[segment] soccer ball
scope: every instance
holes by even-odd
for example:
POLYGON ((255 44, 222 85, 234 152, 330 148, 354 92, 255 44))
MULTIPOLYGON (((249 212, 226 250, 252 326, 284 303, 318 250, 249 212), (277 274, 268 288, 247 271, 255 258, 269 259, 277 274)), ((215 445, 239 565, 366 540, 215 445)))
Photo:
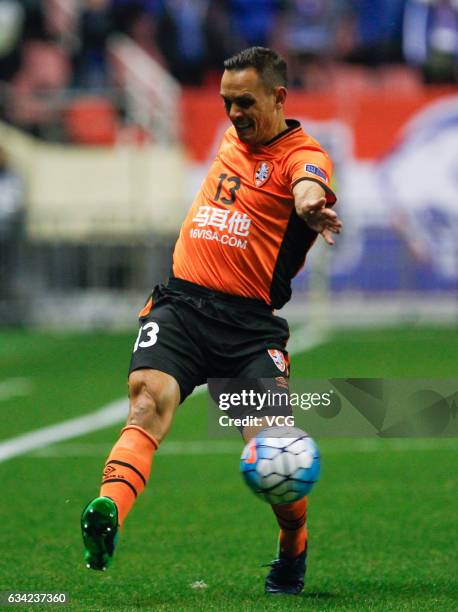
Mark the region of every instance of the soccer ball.
POLYGON ((298 428, 292 427, 274 427, 264 429, 248 442, 242 453, 240 467, 243 478, 250 489, 262 499, 270 504, 284 504, 294 502, 308 494, 319 477, 320 469, 320 457, 317 445, 307 433, 298 428))

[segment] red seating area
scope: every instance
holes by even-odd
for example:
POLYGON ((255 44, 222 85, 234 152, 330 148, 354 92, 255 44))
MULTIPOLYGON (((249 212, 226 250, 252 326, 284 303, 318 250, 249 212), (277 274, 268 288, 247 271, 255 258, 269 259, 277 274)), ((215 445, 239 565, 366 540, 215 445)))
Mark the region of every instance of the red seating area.
POLYGON ((117 119, 116 112, 110 101, 102 97, 94 96, 88 96, 79 98, 72 102, 65 111, 64 116, 65 126, 68 139, 74 143, 84 145, 111 145, 115 143, 117 138, 117 119))

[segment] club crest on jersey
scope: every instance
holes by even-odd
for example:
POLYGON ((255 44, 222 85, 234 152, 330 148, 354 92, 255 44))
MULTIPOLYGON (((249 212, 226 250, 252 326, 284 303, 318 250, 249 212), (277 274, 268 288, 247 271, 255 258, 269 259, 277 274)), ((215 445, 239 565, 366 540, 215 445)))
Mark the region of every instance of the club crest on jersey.
POLYGON ((266 183, 270 177, 272 172, 273 166, 270 162, 266 161, 261 161, 256 164, 255 171, 254 180, 256 187, 259 187, 266 183))
POLYGON ((274 349, 268 349, 268 353, 271 358, 276 366, 281 372, 285 372, 286 370, 286 361, 284 355, 280 350, 274 349))

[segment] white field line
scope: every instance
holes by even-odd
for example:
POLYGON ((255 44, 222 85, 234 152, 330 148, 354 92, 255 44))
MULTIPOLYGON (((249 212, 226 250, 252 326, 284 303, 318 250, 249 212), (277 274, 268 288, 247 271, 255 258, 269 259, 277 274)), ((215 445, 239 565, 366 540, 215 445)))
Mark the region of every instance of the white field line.
MULTIPOLYGON (((0 443, 0 462, 4 461, 19 455, 45 447, 50 444, 70 439, 114 425, 125 420, 128 410, 128 399, 122 398, 112 402, 98 410, 87 415, 75 418, 30 432, 10 439, 0 443)), ((308 350, 324 342, 326 338, 324 332, 317 332, 311 333, 307 324, 296 329, 288 347, 291 354, 308 350)), ((194 389, 193 396, 206 392, 206 384, 194 389)))
MULTIPOLYGON (((438 450, 458 451, 458 440, 452 438, 420 439, 409 438, 405 439, 381 440, 375 438, 355 439, 329 440, 322 442, 323 452, 326 456, 333 454, 351 453, 403 452, 424 452, 438 450)), ((219 455, 233 455, 241 452, 244 443, 240 440, 222 440, 169 441, 165 441, 159 451, 160 456, 219 455)), ((73 458, 106 456, 111 448, 110 444, 96 443, 70 443, 56 445, 34 451, 29 455, 38 458, 73 457, 73 458)))
POLYGON ((53 443, 69 439, 101 429, 112 425, 123 420, 126 416, 128 406, 125 398, 112 402, 98 411, 53 425, 46 427, 24 434, 3 442, 0 445, 0 462, 21 454, 43 447, 53 443))
POLYGON ((12 378, 0 382, 0 402, 14 397, 29 395, 32 391, 32 383, 29 379, 25 378, 12 378))
POLYGON ((288 342, 288 351, 291 355, 301 353, 312 349, 326 342, 329 334, 322 326, 317 325, 312 327, 308 324, 304 324, 299 326, 293 330, 290 340, 288 342))

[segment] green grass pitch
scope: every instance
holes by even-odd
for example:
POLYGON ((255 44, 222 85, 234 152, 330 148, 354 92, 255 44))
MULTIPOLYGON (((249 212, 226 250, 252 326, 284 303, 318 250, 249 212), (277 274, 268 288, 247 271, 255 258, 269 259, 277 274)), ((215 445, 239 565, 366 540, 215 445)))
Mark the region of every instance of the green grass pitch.
MULTIPOLYGON (((264 564, 274 557, 278 529, 268 506, 254 497, 243 484, 237 470, 241 441, 221 441, 221 450, 201 455, 202 445, 188 455, 165 451, 156 455, 150 483, 127 520, 112 567, 105 573, 87 571, 83 565, 79 526, 81 507, 96 494, 105 455, 120 429, 116 426, 0 463, 0 481, 2 486, 0 591, 69 592, 71 603, 64 609, 81 610, 352 610, 456 610, 458 565, 457 481, 458 445, 457 439, 400 441, 319 440, 323 458, 323 475, 309 499, 310 556, 305 592, 297 597, 269 597, 263 594, 264 564), (208 588, 192 589, 195 581, 204 581, 208 588)), ((19 332, 0 332, 0 381, 27 378, 31 393, 9 397, 0 395, 1 422, 0 441, 31 430, 91 412, 126 393, 126 368, 135 334, 107 334, 56 335, 19 332)), ((313 378, 346 376, 456 378, 458 329, 393 329, 338 332, 326 343, 294 358, 294 375, 313 378)), ((203 396, 190 399, 180 408, 170 439, 172 451, 207 438, 206 401, 203 396)))

